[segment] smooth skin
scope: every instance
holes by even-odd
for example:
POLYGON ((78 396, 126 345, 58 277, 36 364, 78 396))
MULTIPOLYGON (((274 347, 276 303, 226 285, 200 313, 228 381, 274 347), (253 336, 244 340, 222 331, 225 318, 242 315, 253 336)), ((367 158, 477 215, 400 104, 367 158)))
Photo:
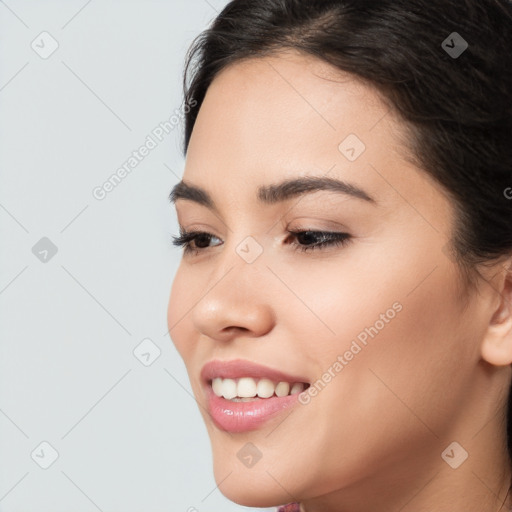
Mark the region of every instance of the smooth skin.
MULTIPOLYGON (((234 502, 251 507, 269 507, 300 500, 302 512, 493 512, 509 510, 510 503, 504 503, 511 477, 506 446, 504 411, 511 381, 512 329, 510 258, 483 269, 478 291, 464 297, 461 275, 446 249, 455 223, 451 197, 407 156, 407 126, 397 118, 374 89, 312 57, 291 51, 232 64, 218 75, 207 92, 190 141, 183 180, 206 189, 218 207, 218 213, 185 198, 175 201, 179 226, 213 235, 198 253, 184 254, 172 285, 168 313, 170 336, 183 359, 212 443, 215 478, 222 493, 234 502), (213 359, 247 359, 316 381, 350 348, 352 341, 397 302, 403 307, 306 406, 299 404, 253 431, 234 434, 217 429, 206 410, 206 398, 198 375, 203 365, 213 359), (263 204, 255 197, 258 187, 305 175, 334 177, 354 184, 375 198, 375 204, 331 191, 317 191, 271 205, 263 204), (288 229, 350 233, 348 244, 300 252, 296 247, 316 243, 288 234, 288 229), (338 148, 349 134, 356 134, 367 149, 353 162, 338 148), (263 253, 249 265, 235 249, 249 235, 263 248, 263 253), (443 460, 442 453, 454 440, 469 454, 456 470, 443 460), (250 441, 262 452, 262 459, 248 469, 236 455, 250 441)), ((453 461, 463 453, 456 447, 453 461)))

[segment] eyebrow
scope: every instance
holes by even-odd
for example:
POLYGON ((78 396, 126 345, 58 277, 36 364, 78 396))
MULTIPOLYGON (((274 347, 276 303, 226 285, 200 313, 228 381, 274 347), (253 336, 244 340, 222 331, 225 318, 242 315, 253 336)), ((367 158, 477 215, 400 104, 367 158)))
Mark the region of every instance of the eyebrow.
MULTIPOLYGON (((259 186, 257 193, 258 200, 262 203, 270 205, 285 201, 289 199, 309 193, 320 191, 331 191, 359 199, 375 205, 377 203, 375 199, 362 189, 350 183, 333 178, 323 177, 306 176, 297 178, 288 179, 276 184, 259 186)), ((174 203, 178 200, 189 200, 204 206, 218 213, 218 208, 209 193, 201 187, 187 183, 182 180, 174 186, 169 196, 170 203, 174 203)))

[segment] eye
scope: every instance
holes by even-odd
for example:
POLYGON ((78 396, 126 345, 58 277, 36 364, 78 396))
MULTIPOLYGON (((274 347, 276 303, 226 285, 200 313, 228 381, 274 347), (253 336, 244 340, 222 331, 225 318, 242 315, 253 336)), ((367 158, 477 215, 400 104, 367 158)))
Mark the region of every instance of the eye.
POLYGON ((181 228, 179 236, 173 236, 172 245, 180 247, 184 247, 184 254, 195 253, 202 251, 206 248, 208 248, 209 241, 213 238, 218 238, 208 232, 192 231, 187 231, 181 228))
MULTIPOLYGON (((332 246, 343 246, 347 244, 351 241, 352 236, 347 233, 327 232, 308 230, 300 231, 288 231, 288 234, 296 238, 300 243, 295 242, 291 244, 295 250, 303 252, 314 250, 318 250, 332 246)), ((197 254, 207 249, 212 238, 218 238, 211 234, 206 232, 194 231, 188 231, 181 229, 179 237, 173 236, 172 245, 180 247, 184 247, 184 254, 197 254)))
POLYGON ((289 233, 297 238, 302 244, 293 243, 294 249, 303 252, 320 249, 332 246, 342 246, 348 243, 352 239, 351 235, 347 233, 329 232, 325 232, 309 230, 305 230, 301 231, 289 231, 289 233), (320 240, 315 243, 315 239, 320 240))

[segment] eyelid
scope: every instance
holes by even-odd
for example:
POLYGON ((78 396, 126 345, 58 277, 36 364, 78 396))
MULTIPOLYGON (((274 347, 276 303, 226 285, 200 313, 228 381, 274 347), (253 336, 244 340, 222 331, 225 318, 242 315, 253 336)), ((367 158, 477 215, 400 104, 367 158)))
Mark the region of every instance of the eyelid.
POLYGON ((325 214, 321 216, 309 215, 296 216, 289 215, 287 219, 283 217, 282 224, 283 229, 295 229, 295 222, 300 222, 300 229, 304 228, 308 230, 325 231, 342 231, 349 230, 349 228, 346 224, 339 222, 327 219, 325 214))

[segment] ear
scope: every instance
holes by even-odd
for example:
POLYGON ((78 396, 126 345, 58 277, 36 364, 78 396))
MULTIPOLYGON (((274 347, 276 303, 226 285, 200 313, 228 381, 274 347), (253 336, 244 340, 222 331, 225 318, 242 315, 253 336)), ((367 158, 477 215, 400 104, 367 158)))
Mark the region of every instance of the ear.
POLYGON ((493 292, 497 299, 486 333, 481 345, 481 354, 484 360, 496 366, 504 366, 512 364, 512 258, 509 258, 503 266, 500 265, 500 270, 488 284, 494 288, 493 292))

